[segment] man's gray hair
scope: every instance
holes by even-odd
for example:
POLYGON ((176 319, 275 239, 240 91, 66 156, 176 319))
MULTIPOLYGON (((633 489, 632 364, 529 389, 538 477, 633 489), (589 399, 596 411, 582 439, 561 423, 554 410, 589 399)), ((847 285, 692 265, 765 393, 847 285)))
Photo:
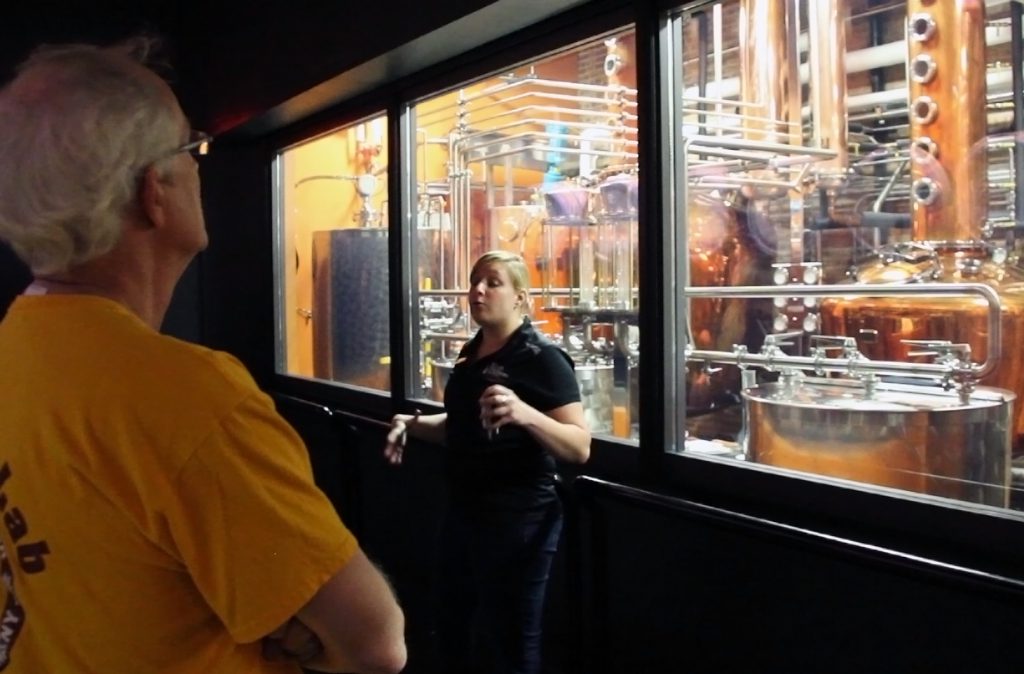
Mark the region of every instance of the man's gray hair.
POLYGON ((140 173, 181 141, 181 126, 166 90, 140 73, 157 44, 153 38, 138 37, 109 47, 81 44, 40 47, 21 65, 15 78, 0 91, 0 239, 6 240, 37 276, 58 273, 110 251, 120 237, 124 215, 136 206, 140 173))

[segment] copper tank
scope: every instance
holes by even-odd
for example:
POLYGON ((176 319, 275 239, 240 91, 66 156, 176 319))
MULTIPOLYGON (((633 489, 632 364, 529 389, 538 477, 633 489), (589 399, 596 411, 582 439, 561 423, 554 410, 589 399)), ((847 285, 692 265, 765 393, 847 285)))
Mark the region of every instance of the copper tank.
POLYGON ((1003 507, 1008 506, 1009 462, 1008 446, 1014 394, 1002 390, 977 389, 966 404, 956 393, 932 387, 881 384, 870 389, 858 382, 838 380, 807 380, 766 384, 744 391, 748 428, 746 440, 748 458, 761 463, 965 501, 1003 507))

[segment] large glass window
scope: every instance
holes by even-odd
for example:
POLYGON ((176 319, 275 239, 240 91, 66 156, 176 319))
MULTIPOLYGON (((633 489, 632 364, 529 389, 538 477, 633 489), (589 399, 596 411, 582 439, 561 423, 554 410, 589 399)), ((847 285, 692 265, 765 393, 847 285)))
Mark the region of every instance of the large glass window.
POLYGON ((385 115, 378 115, 282 150, 275 162, 276 253, 277 371, 285 374, 386 391, 390 389, 387 202, 387 140, 385 115))
POLYGON ((415 346, 408 365, 414 374, 413 398, 440 400, 446 379, 459 349, 475 331, 466 304, 470 266, 480 254, 497 248, 522 254, 531 272, 534 323, 573 356, 588 421, 594 434, 634 441, 638 436, 638 345, 637 190, 638 183, 635 49, 633 30, 623 30, 418 102, 410 112, 414 122, 414 257, 416 261, 415 346))
POLYGON ((672 95, 678 153, 675 270, 680 292, 676 310, 687 319, 675 387, 685 399, 685 420, 672 450, 757 464, 985 506, 1024 509, 1014 466, 1024 453, 1024 350, 1024 280, 1018 238, 1022 222, 1021 56, 1019 3, 838 0, 733 0, 682 9, 670 21, 681 76, 672 95))

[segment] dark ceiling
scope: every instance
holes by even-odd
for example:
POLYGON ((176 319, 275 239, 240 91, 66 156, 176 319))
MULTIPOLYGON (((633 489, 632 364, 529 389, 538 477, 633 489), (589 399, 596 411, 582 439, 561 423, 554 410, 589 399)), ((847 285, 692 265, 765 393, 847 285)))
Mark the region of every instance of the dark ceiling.
POLYGON ((11 76, 13 68, 36 44, 47 42, 54 43, 74 41, 108 42, 142 30, 176 36, 181 32, 179 17, 187 21, 189 2, 175 2, 170 0, 133 2, 129 0, 94 0, 89 2, 65 0, 40 0, 36 2, 5 3, 0 31, 0 79, 6 81, 11 76))
POLYGON ((163 36, 168 58, 174 68, 173 84, 194 125, 215 132, 225 131, 345 71, 490 4, 495 0, 452 0, 430 4, 401 0, 373 3, 265 0, 206 2, 195 0, 40 0, 6 4, 0 24, 0 81, 8 81, 16 64, 38 43, 77 41, 110 42, 143 30, 163 36))
POLYGON ((172 84, 194 125, 216 134, 235 129, 308 91, 322 99, 288 107, 287 114, 274 116, 273 127, 310 113, 318 106, 342 100, 353 86, 364 88, 408 74, 581 4, 587 0, 447 0, 430 4, 417 0, 389 0, 360 3, 336 0, 27 0, 6 5, 0 15, 0 83, 9 79, 15 65, 38 43, 76 41, 110 42, 143 30, 164 37, 167 58, 175 69, 172 84))

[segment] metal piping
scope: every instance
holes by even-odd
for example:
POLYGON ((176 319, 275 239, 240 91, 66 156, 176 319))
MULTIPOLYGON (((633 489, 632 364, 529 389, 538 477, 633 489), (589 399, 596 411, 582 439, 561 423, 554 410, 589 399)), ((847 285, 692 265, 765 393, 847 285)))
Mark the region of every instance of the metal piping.
POLYGON ((797 19, 799 15, 796 0, 741 0, 739 20, 739 43, 747 48, 740 53, 740 100, 754 104, 751 113, 761 121, 745 119, 743 126, 746 139, 800 145, 800 112, 799 56, 797 52, 797 19))
MULTIPOLYGON (((570 102, 582 105, 604 106, 608 105, 608 100, 604 98, 566 94, 557 94, 545 92, 525 92, 511 97, 494 100, 482 105, 468 107, 474 114, 478 114, 487 109, 497 107, 504 111, 507 107, 521 100, 546 100, 570 102)), ((624 98, 620 101, 615 102, 622 107, 633 109, 637 108, 637 103, 634 99, 624 98)), ((571 110, 579 111, 579 108, 572 108, 571 110)), ((616 111, 616 115, 621 114, 616 111)))
MULTIPOLYGON (((543 127, 551 123, 553 119, 532 117, 524 118, 515 116, 532 112, 552 112, 556 114, 574 114, 587 117, 603 117, 609 120, 618 120, 623 118, 622 114, 600 111, 575 110, 567 108, 556 108, 533 106, 527 106, 514 110, 504 111, 499 115, 475 120, 476 125, 481 125, 511 116, 514 121, 500 126, 488 126, 484 128, 475 127, 472 133, 468 133, 465 137, 470 137, 492 133, 498 130, 532 124, 543 127)), ((602 124, 591 122, 558 120, 560 125, 582 129, 589 129, 598 128, 611 129, 611 124, 602 124)), ((627 114, 623 121, 636 121, 636 116, 627 114)), ((636 133, 635 129, 628 128, 632 133, 636 133)))
POLYGON ((809 53, 810 61, 812 118, 816 145, 823 149, 832 149, 836 154, 835 158, 818 165, 816 169, 826 187, 841 180, 848 166, 848 140, 846 67, 845 63, 846 47, 845 29, 848 4, 842 0, 816 0, 808 4, 810 29, 819 38, 811 41, 809 53))
MULTIPOLYGON (((850 74, 907 63, 907 45, 905 39, 849 52, 845 56, 845 73, 850 74)), ((709 95, 715 98, 728 99, 736 97, 740 91, 740 77, 732 77, 709 83, 709 95)), ((1006 31, 995 27, 985 28, 985 43, 991 47, 1011 42, 1011 38, 1006 35, 1006 31)), ((698 98, 699 94, 698 86, 685 88, 683 95, 684 99, 698 98)), ((810 69, 808 65, 801 65, 799 71, 801 83, 807 83, 810 76, 810 69)), ((905 98, 905 91, 896 89, 877 92, 875 93, 902 93, 905 98)), ((945 0, 951 3, 955 0, 945 0)))
POLYGON ((546 87, 558 90, 565 90, 575 92, 585 92, 605 94, 611 92, 620 92, 627 97, 636 97, 638 90, 620 86, 616 87, 540 79, 535 77, 524 77, 488 88, 465 97, 464 90, 460 94, 459 100, 455 103, 434 109, 422 116, 422 119, 429 119, 435 115, 450 116, 452 110, 460 111, 467 108, 473 102, 492 97, 501 92, 528 84, 540 87, 546 87))
MULTIPOLYGON (((980 379, 994 371, 1002 354, 1001 314, 1002 306, 998 293, 986 283, 943 283, 939 284, 870 285, 852 284, 839 284, 827 286, 788 286, 776 288, 753 286, 738 286, 725 288, 687 287, 683 289, 683 296, 689 299, 734 297, 751 298, 780 296, 825 298, 839 296, 882 297, 897 296, 919 296, 924 297, 978 295, 988 303, 986 360, 980 365, 970 364, 971 376, 980 379)), ((704 360, 727 364, 790 365, 802 369, 813 369, 824 360, 819 358, 776 355, 768 362, 763 355, 721 351, 693 351, 687 353, 687 359, 695 361, 704 360)), ((949 365, 910 363, 899 361, 879 361, 859 360, 856 368, 861 371, 917 374, 921 376, 944 376, 950 373, 949 365)), ((847 359, 827 359, 843 365, 844 370, 849 371, 850 364, 847 359)))
MULTIPOLYGON (((709 36, 709 21, 706 11, 697 11, 694 16, 697 22, 698 65, 697 69, 698 83, 698 91, 701 98, 705 97, 707 93, 708 77, 708 56, 709 36)), ((708 134, 705 126, 706 120, 705 107, 703 103, 699 104, 698 124, 702 135, 708 134)))
POLYGON ((1013 151, 1014 171, 1014 217, 1017 228, 1024 227, 1024 38, 1021 33, 1024 29, 1024 5, 1015 1, 1010 7, 1011 31, 1011 44, 1013 119, 1012 127, 1015 133, 1015 146, 1013 151))

